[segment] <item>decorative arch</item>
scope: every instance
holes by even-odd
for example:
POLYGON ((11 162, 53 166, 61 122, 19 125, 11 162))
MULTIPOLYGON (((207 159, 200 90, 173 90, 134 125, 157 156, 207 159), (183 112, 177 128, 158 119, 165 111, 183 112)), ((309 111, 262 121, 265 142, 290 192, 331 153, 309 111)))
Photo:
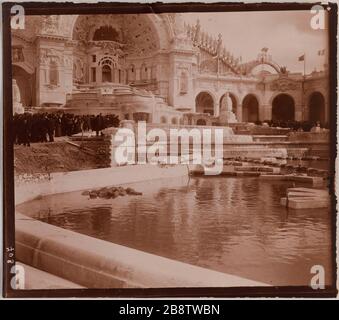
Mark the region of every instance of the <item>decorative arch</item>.
POLYGON ((285 121, 294 120, 295 118, 295 103, 294 99, 291 95, 284 93, 280 93, 275 96, 272 101, 272 120, 275 121, 285 121))
POLYGON ((311 93, 308 99, 308 120, 313 123, 315 123, 319 121, 322 125, 323 124, 325 123, 325 99, 324 95, 320 92, 316 91, 311 93))
POLYGON ((206 91, 202 91, 197 95, 195 100, 196 110, 197 113, 207 113, 211 115, 214 115, 215 112, 214 107, 214 98, 212 94, 206 91))
POLYGON ((259 120, 259 101, 255 94, 250 93, 245 96, 242 103, 242 121, 245 122, 255 122, 259 120))
POLYGON ((13 65, 12 68, 12 78, 16 80, 17 85, 19 89, 21 99, 21 103, 25 106, 34 106, 35 104, 35 81, 33 81, 34 77, 34 75, 29 74, 26 70, 17 65, 13 65))
POLYGON ((129 43, 130 50, 137 54, 138 52, 150 50, 153 51, 159 49, 166 49, 169 47, 171 40, 171 31, 169 30, 169 25, 166 20, 161 17, 157 14, 103 14, 97 15, 73 15, 69 17, 64 17, 60 24, 65 26, 64 34, 69 38, 87 42, 92 40, 96 30, 101 28, 108 27, 113 28, 119 32, 119 36, 114 38, 119 42, 129 43))
POLYGON ((110 65, 106 64, 105 64, 103 65, 102 66, 102 82, 113 82, 112 79, 112 71, 113 71, 110 65))
POLYGON ((247 73, 251 73, 255 68, 261 65, 265 65, 269 66, 274 69, 277 73, 278 74, 280 74, 282 69, 280 65, 275 62, 271 61, 261 61, 255 60, 257 61, 254 61, 247 66, 247 73))
MULTIPOLYGON (((237 114, 238 100, 237 96, 235 94, 231 93, 229 93, 229 95, 232 101, 232 112, 235 114, 237 114)), ((219 100, 219 111, 220 113, 220 109, 222 105, 223 100, 225 97, 226 93, 222 95, 219 100)))
POLYGON ((112 68, 116 68, 118 67, 118 63, 117 63, 116 59, 112 58, 114 57, 109 56, 105 56, 99 60, 98 65, 101 66, 108 65, 112 68))
POLYGON ((35 72, 34 67, 29 64, 26 62, 15 62, 17 63, 12 63, 12 66, 16 66, 23 69, 27 73, 31 75, 35 72))

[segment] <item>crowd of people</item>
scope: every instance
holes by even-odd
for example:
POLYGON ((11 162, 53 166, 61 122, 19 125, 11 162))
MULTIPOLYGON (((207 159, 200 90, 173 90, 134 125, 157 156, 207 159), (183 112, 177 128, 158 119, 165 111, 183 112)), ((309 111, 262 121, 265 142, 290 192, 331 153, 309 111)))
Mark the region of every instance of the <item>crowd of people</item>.
POLYGON ((69 113, 60 112, 52 113, 37 113, 33 114, 27 112, 23 114, 15 114, 13 120, 14 133, 13 135, 15 144, 22 144, 29 147, 31 142, 53 142, 55 137, 70 136, 78 133, 92 131, 98 136, 104 128, 111 127, 115 127, 119 126, 119 117, 113 114, 103 115, 101 113, 97 115, 76 115, 69 113))
MULTIPOLYGON (((119 117, 113 114, 103 115, 101 113, 96 115, 77 115, 69 113, 60 112, 50 113, 26 113, 22 114, 15 114, 13 120, 14 132, 14 143, 29 146, 31 142, 54 142, 54 137, 69 136, 79 133, 93 131, 98 136, 104 128, 111 127, 119 127, 119 117)), ((309 121, 291 121, 268 120, 264 121, 256 121, 255 124, 268 126, 272 127, 289 128, 295 131, 301 131, 308 132, 323 128, 328 129, 328 125, 318 122, 314 123, 309 121)))
POLYGON ((267 120, 263 121, 256 121, 255 124, 260 125, 266 125, 272 127, 289 128, 295 131, 298 131, 309 132, 314 130, 314 128, 318 128, 329 129, 329 125, 326 123, 321 123, 318 121, 314 122, 310 121, 300 121, 290 120, 286 121, 276 120, 267 120))

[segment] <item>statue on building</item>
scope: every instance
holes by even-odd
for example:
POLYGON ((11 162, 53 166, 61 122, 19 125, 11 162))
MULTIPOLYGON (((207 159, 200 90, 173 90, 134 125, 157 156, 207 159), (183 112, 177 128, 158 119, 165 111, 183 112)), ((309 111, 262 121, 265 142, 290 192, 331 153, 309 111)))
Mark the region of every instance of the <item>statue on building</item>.
POLYGON ((21 47, 16 47, 12 48, 12 61, 15 62, 22 62, 24 61, 23 48, 21 47))
POLYGON ((219 33, 218 38, 215 42, 215 47, 214 47, 216 56, 214 57, 221 58, 222 54, 222 35, 220 34, 219 33))
POLYGON ((237 121, 236 117, 232 110, 232 107, 233 103, 231 97, 230 98, 229 93, 228 91, 222 99, 219 118, 219 123, 222 125, 226 125, 230 123, 236 123, 237 121))
POLYGON ((24 108, 22 105, 21 100, 21 96, 19 88, 15 79, 13 79, 12 82, 12 87, 13 105, 13 114, 18 113, 16 114, 20 114, 24 113, 24 108))
POLYGON ((185 34, 184 21, 181 13, 174 13, 173 20, 173 28, 174 34, 176 38, 185 38, 186 36, 185 34))
POLYGON ((198 44, 200 39, 200 21, 198 18, 196 25, 194 29, 194 35, 193 42, 196 44, 198 44))

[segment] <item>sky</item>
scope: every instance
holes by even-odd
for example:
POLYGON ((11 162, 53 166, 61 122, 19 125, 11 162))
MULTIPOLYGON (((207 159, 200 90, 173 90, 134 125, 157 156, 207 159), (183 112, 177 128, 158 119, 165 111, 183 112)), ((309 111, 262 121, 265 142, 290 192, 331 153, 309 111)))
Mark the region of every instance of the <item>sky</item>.
POLYGON ((310 21, 314 14, 307 10, 303 11, 281 11, 251 12, 197 13, 183 13, 183 20, 194 25, 199 17, 202 30, 215 37, 221 32, 224 46, 236 57, 242 56, 242 62, 254 60, 264 47, 268 48, 268 54, 272 55, 272 60, 282 66, 286 66, 289 71, 303 73, 304 63, 297 60, 301 55, 306 54, 306 74, 316 70, 323 70, 323 66, 326 61, 328 53, 328 29, 326 25, 324 30, 316 30, 312 29, 310 21), (325 49, 325 56, 319 56, 317 51, 325 49))

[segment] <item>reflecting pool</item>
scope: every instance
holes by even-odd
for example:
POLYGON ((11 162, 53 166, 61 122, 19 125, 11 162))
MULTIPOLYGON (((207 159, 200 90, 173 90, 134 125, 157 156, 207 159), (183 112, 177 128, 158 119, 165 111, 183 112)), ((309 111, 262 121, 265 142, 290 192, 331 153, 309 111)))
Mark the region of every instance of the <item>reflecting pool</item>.
POLYGON ((159 180, 128 185, 139 191, 144 192, 142 196, 122 196, 115 199, 93 199, 76 192, 48 196, 17 206, 18 211, 53 225, 126 246, 207 268, 252 279, 274 285, 308 285, 312 276, 310 269, 315 264, 324 266, 327 284, 331 282, 331 215, 328 209, 298 210, 288 209, 280 205, 280 198, 284 196, 287 188, 293 185, 289 182, 263 181, 255 178, 217 177, 187 177, 165 180, 159 180))

